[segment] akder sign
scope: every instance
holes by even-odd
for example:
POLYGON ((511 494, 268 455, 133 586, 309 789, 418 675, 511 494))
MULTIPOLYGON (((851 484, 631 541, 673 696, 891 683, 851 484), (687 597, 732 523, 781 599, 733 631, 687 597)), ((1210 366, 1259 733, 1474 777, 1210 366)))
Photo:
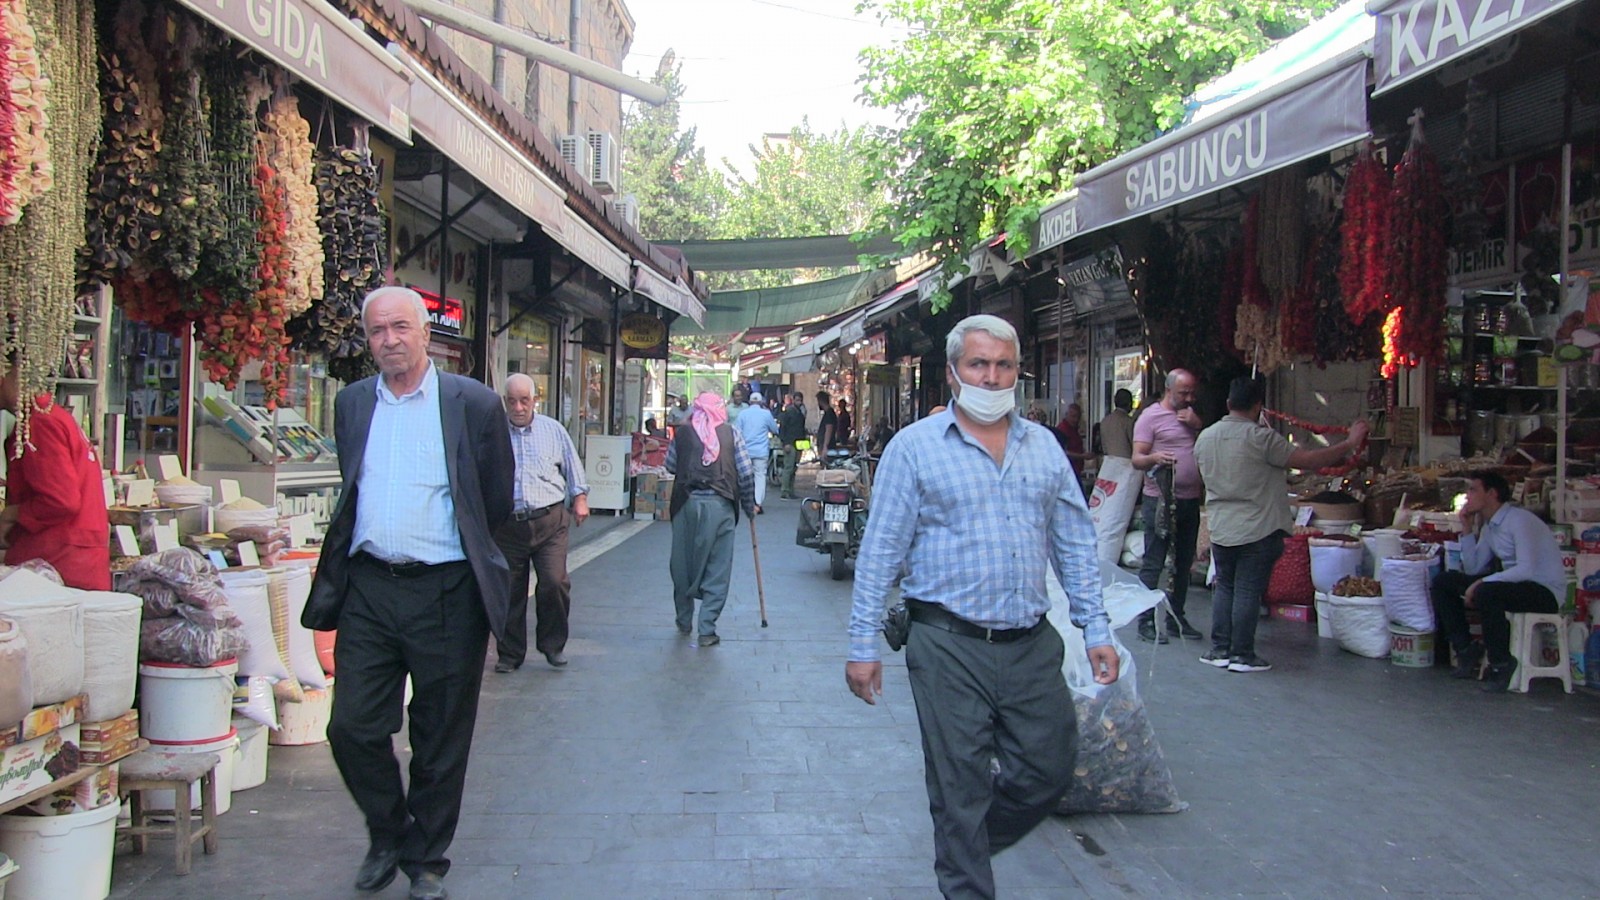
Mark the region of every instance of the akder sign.
POLYGON ((1078 176, 1076 193, 1041 214, 1034 253, 1052 248, 1072 238, 1169 207, 1362 139, 1367 133, 1364 58, 1331 74, 1182 139, 1162 139, 1078 176))
POLYGON ((1375 96, 1435 69, 1456 58, 1574 4, 1577 0, 1399 0, 1368 3, 1368 10, 1377 16, 1375 43, 1375 96))

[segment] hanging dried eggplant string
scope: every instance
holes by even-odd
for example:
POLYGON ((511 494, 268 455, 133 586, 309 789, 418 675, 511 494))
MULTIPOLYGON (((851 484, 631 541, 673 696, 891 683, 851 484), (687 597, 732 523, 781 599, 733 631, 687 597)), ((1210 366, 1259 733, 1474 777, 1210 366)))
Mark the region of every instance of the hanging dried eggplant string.
MULTIPOLYGON (((76 297, 75 282, 76 250, 84 235, 87 174, 95 154, 100 130, 100 112, 95 61, 97 54, 93 4, 88 0, 33 0, 27 14, 36 33, 41 75, 49 80, 50 102, 49 168, 54 172, 54 187, 33 198, 15 225, 0 226, 0 312, 5 320, 0 341, 0 358, 15 352, 22 396, 29 397, 50 391, 72 323, 76 297)), ((19 455, 28 447, 31 403, 19 407, 16 448, 19 455)))
POLYGON ((1305 199, 1303 170, 1297 164, 1263 176, 1259 198, 1257 255, 1262 281, 1268 296, 1275 305, 1280 305, 1298 289, 1300 282, 1300 256, 1304 247, 1304 225, 1305 199))

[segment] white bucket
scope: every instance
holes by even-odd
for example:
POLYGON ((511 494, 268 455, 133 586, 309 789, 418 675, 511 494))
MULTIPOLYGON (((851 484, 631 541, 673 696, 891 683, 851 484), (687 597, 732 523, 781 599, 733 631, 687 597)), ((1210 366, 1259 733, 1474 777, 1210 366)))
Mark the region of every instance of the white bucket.
POLYGON ((1434 633, 1420 631, 1391 623, 1390 627, 1391 639, 1390 661, 1397 666, 1422 668, 1431 667, 1434 663, 1434 633))
POLYGON ((1318 592, 1314 594, 1315 612, 1317 623, 1318 638, 1334 638, 1329 600, 1326 592, 1318 592))
POLYGON ((121 805, 110 803, 97 809, 62 815, 41 817, 8 815, 0 817, 0 850, 16 861, 17 870, 6 886, 10 900, 102 900, 110 894, 116 820, 121 805))
POLYGON ((6 884, 16 872, 17 868, 16 864, 12 861, 4 854, 0 852, 0 900, 4 900, 6 892, 6 884))
MULTIPOLYGON (((225 737, 211 742, 181 745, 160 745, 154 748, 166 753, 217 753, 221 760, 214 775, 216 795, 216 811, 219 816, 231 808, 232 785, 237 767, 240 743, 237 733, 231 728, 225 737)), ((145 792, 145 806, 152 810, 175 809, 174 792, 167 790, 151 790, 145 792)), ((189 803, 191 810, 199 810, 201 806, 200 786, 198 781, 191 785, 189 793, 189 803)))
POLYGON ((233 721, 238 734, 239 744, 238 760, 234 770, 231 785, 234 792, 258 787, 266 781, 268 773, 268 729, 260 723, 249 719, 235 717, 233 721))
POLYGON ((168 663, 148 662, 139 664, 140 688, 140 735, 154 743, 188 744, 218 740, 231 734, 230 720, 237 662, 231 659, 209 667, 200 668, 168 663))

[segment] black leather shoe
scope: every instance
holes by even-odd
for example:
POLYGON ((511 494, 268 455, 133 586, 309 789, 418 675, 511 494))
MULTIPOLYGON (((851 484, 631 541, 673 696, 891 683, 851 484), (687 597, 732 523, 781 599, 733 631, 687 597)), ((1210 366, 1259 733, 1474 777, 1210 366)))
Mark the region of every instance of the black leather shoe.
POLYGON ((563 667, 567 665, 567 660, 562 652, 558 651, 544 654, 547 661, 552 667, 563 667))
POLYGON ((355 886, 358 890, 370 892, 381 891, 393 881, 397 874, 399 855, 399 850, 382 850, 374 848, 369 850, 358 871, 355 886))
POLYGON ((410 900, 446 900, 448 893, 442 883, 442 876, 432 872, 422 872, 412 879, 409 895, 410 900))
POLYGON ((1485 675, 1481 690, 1492 693, 1502 693, 1510 690, 1516 668, 1518 664, 1514 659, 1512 662, 1501 665, 1491 665, 1485 675))
POLYGON ((495 664, 494 668, 494 672, 503 674, 513 672, 517 667, 509 662, 501 661, 495 664))

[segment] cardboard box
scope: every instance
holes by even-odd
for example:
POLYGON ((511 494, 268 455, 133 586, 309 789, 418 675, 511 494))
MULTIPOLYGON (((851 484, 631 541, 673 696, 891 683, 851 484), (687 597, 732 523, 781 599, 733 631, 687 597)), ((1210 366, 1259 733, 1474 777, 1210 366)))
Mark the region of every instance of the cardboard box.
POLYGON ((77 723, 87 705, 87 694, 80 694, 59 703, 35 708, 19 723, 0 731, 0 748, 14 746, 51 733, 77 723))
POLYGON ((93 772, 71 786, 55 792, 49 797, 27 806, 42 815, 55 815, 91 811, 119 801, 119 767, 115 764, 95 768, 93 772))
POLYGON ((1600 553, 1600 522, 1592 521, 1573 521, 1571 525, 1572 532, 1571 543, 1572 547, 1580 552, 1600 553))
POLYGON ((635 496, 656 496, 659 490, 660 475, 653 473, 645 473, 637 476, 635 482, 635 496))
POLYGON ((1314 621, 1313 607, 1309 605, 1287 604, 1278 604, 1270 607, 1272 618, 1305 623, 1314 621))
POLYGON ((669 502, 675 480, 675 476, 660 476, 658 482, 657 499, 662 502, 669 502))
POLYGON ((670 504, 666 503, 662 503, 658 505, 655 515, 656 520, 661 521, 670 521, 670 504))
POLYGON ((0 751, 0 804, 21 797, 75 771, 78 763, 79 724, 73 722, 57 730, 11 745, 0 751))
POLYGON ((139 747, 138 710, 131 711, 115 719, 83 724, 81 732, 80 752, 83 763, 101 765, 114 762, 132 754, 139 747))
POLYGON ((1581 552, 1577 554, 1574 572, 1578 590, 1585 592, 1600 592, 1600 553, 1585 553, 1581 552))
POLYGON ((658 505, 657 499, 652 496, 637 496, 634 500, 633 510, 638 513, 654 514, 658 505))

